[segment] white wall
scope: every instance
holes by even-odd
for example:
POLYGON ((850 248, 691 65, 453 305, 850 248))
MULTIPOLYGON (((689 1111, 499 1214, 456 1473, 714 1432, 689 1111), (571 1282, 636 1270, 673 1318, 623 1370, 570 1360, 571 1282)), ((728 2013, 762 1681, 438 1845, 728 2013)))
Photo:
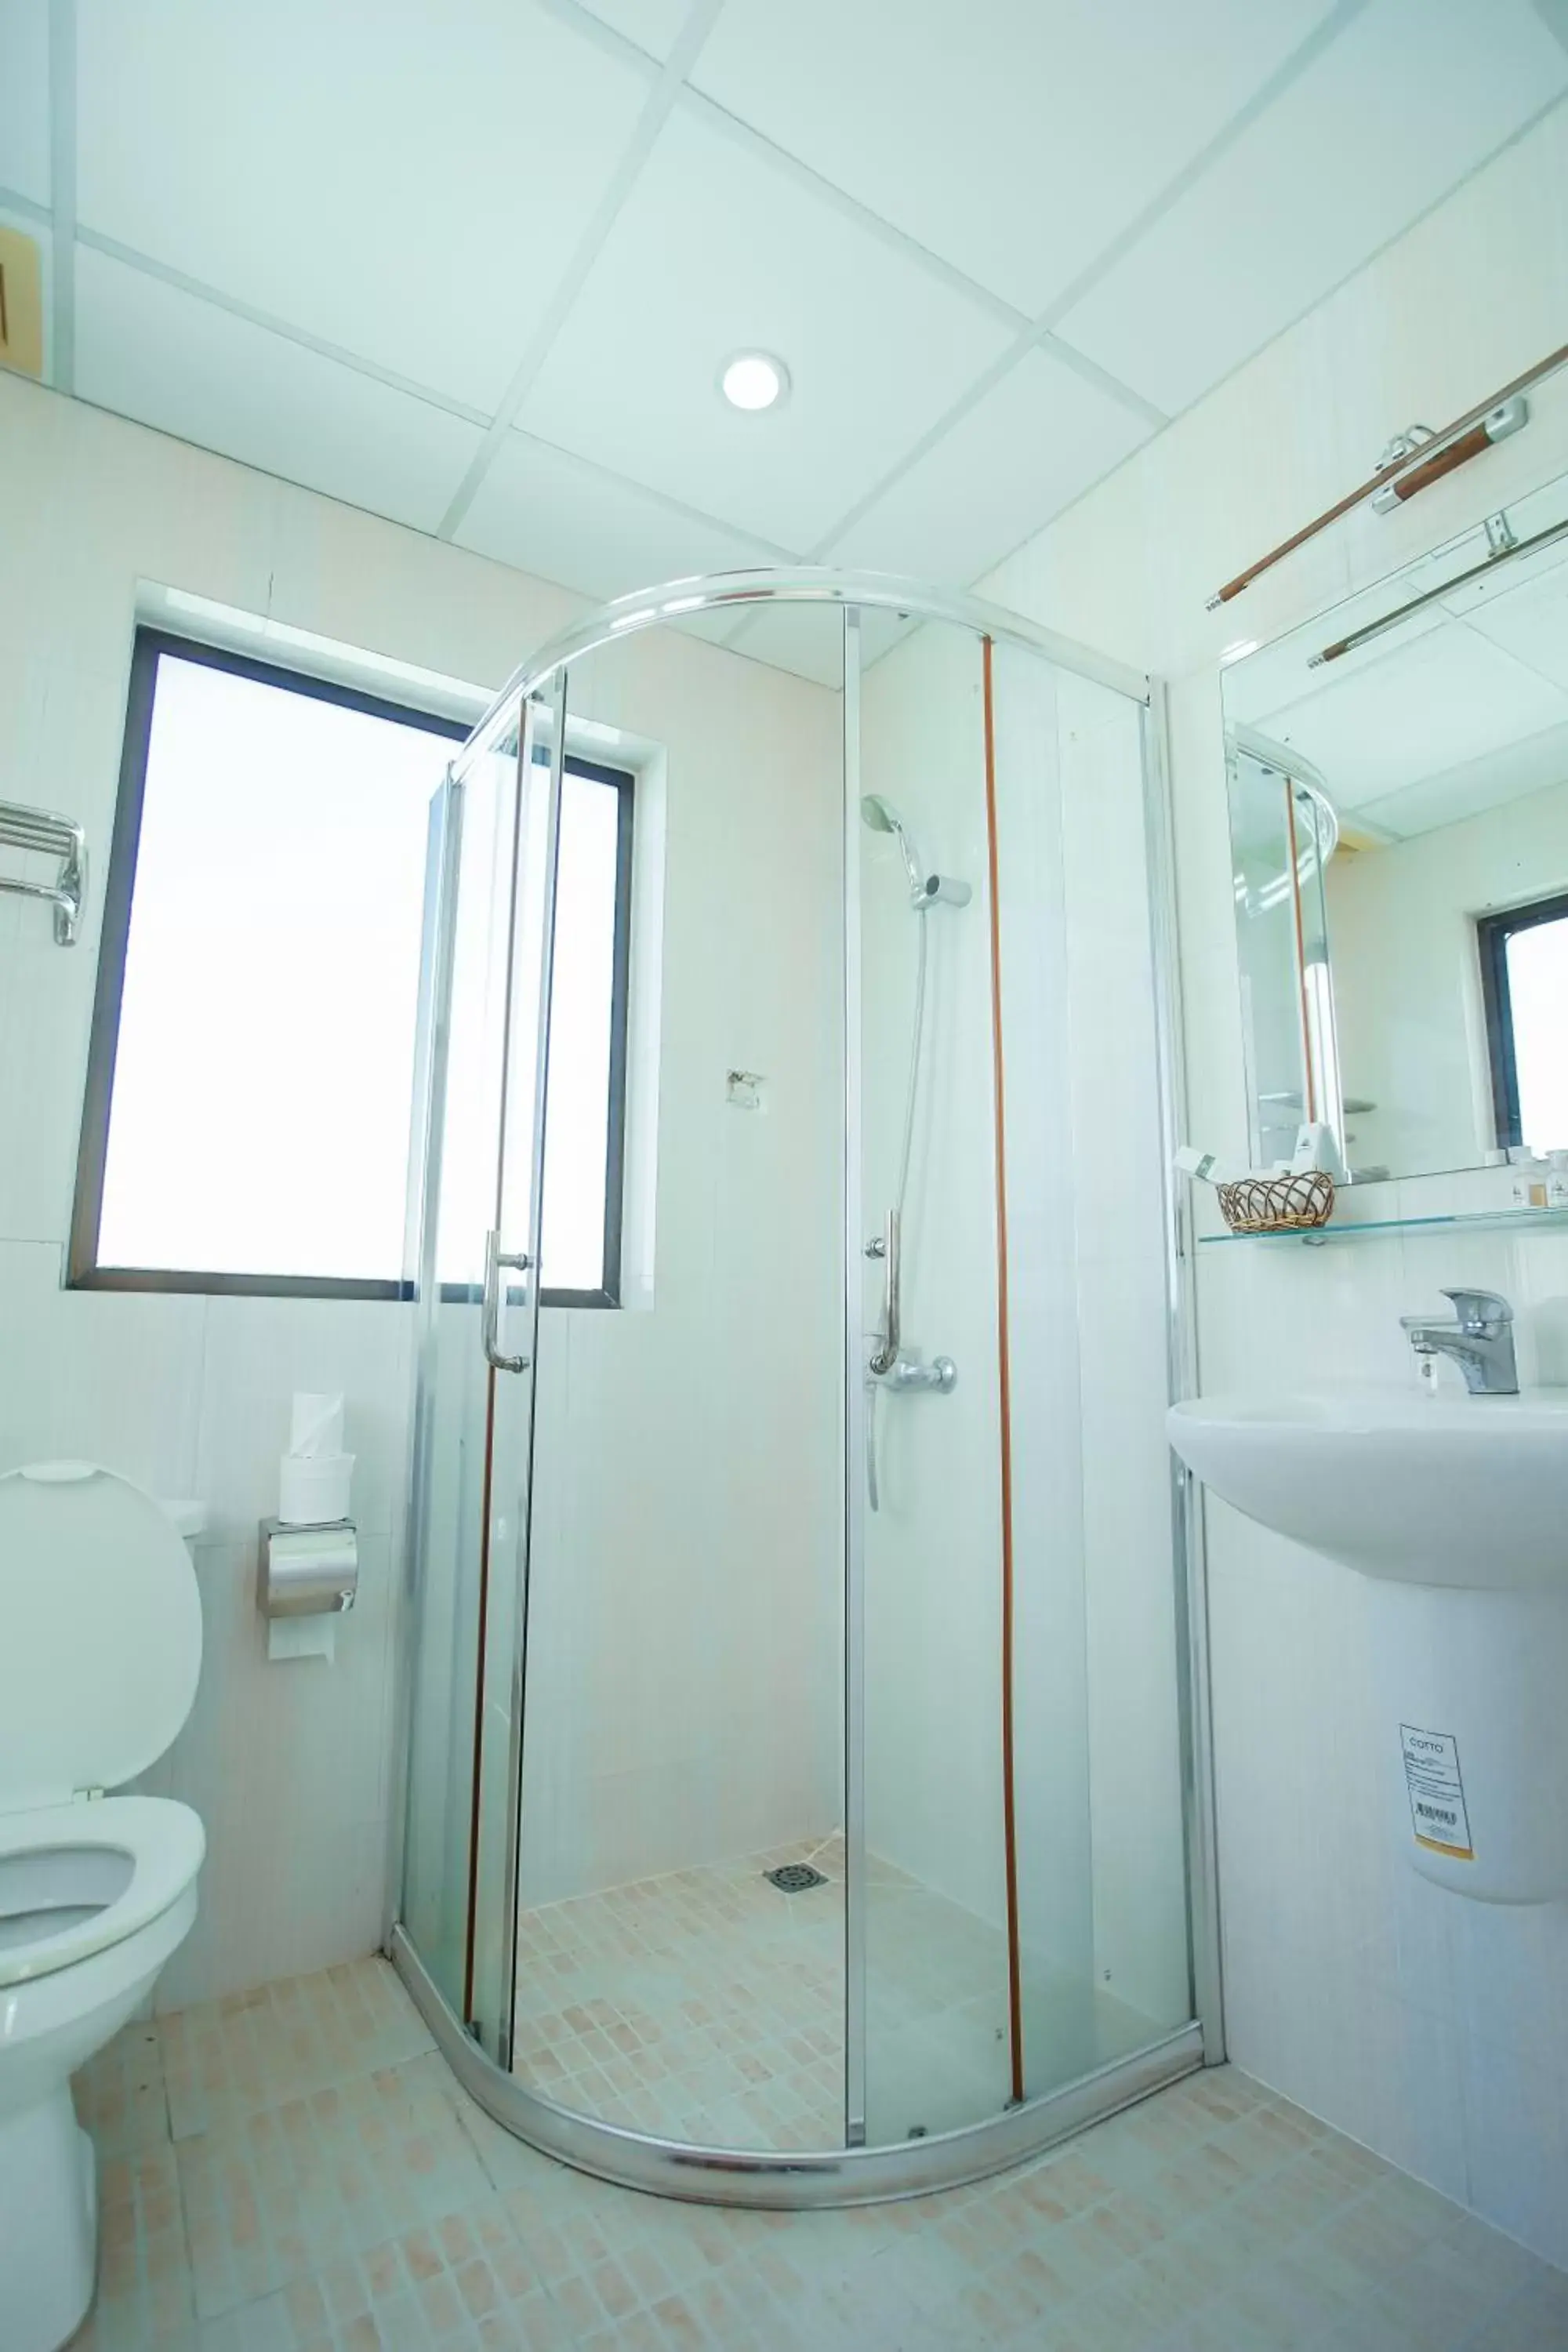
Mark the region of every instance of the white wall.
MULTIPOLYGON (((1349 1118, 1356 1160, 1410 1172, 1475 1167, 1497 1139, 1475 922, 1476 916, 1560 892, 1568 882, 1568 784, 1558 784, 1404 841, 1335 857, 1325 875, 1342 1067, 1346 1094, 1373 1099, 1376 1109, 1349 1118)), ((1557 1138, 1530 1138, 1542 1150, 1555 1148, 1557 1138)))
MULTIPOLYGON (((1363 513, 1300 552, 1219 614, 1205 610, 1216 586, 1365 476, 1388 435, 1414 416, 1443 421, 1557 346, 1568 307, 1568 112, 1560 109, 991 577, 986 591, 1055 626, 1170 677, 1182 947, 1194 1139, 1240 1155, 1247 1133, 1217 667, 1227 645, 1270 638, 1568 465, 1568 381, 1535 392, 1530 429, 1387 518, 1363 513)), ((1373 1719, 1357 1580, 1213 1505, 1209 1516, 1221 1877, 1231 2052, 1239 2063, 1563 2263, 1568 2255, 1568 1905, 1513 1912, 1474 1907, 1423 1882, 1385 1845, 1373 1791, 1373 1719)), ((1293 1385, 1313 1378, 1409 1377, 1397 1314, 1434 1303, 1438 1282, 1489 1283, 1513 1297, 1533 1360, 1557 1364, 1568 1297, 1568 1247, 1559 1236, 1409 1237, 1310 1251, 1236 1244, 1199 1253, 1202 1378, 1210 1390, 1293 1385)), ((1453 1197, 1443 1178, 1395 1189, 1423 1210, 1453 1197)))
MULTIPOLYGON (((201 1688, 191 1721, 148 1783, 195 1804, 210 1835, 198 1925, 162 1980, 169 2007, 365 1952, 379 1940, 389 1806, 395 1571, 402 1536, 412 1310, 387 1304, 62 1292, 60 1282, 138 582, 158 583, 454 677, 495 682, 578 609, 561 591, 0 374, 0 794, 68 811, 87 824, 95 866, 83 942, 60 951, 40 910, 0 895, 0 1464, 68 1454, 100 1459, 161 1494, 205 1498, 213 1522, 198 1559, 207 1638, 201 1688), (347 1394, 363 1561, 359 1604, 340 1630, 337 1664, 268 1664, 252 1596, 256 1521, 270 1508, 290 1391, 341 1387, 347 1394)), ((799 1236, 785 1222, 820 1097, 837 1083, 819 1000, 834 985, 820 833, 805 826, 789 860, 790 899, 769 899, 766 861, 771 806, 805 776, 820 800, 834 698, 695 640, 673 646, 638 716, 686 743, 711 738, 729 756, 671 770, 666 1118, 660 1311, 553 1334, 552 1471, 563 1492, 580 1477, 579 1538, 591 1552, 635 1467, 629 1435, 688 1412, 694 1424, 619 1555, 648 1584, 674 1575, 668 1620, 687 1634, 715 1532, 730 1575, 747 1576, 762 1527, 782 1577, 792 1537, 823 1523, 822 1415, 799 1406, 788 1425, 802 1478, 783 1506, 774 1472, 762 1473, 769 1402, 733 1370, 743 1342, 780 1328, 803 1292, 796 1328, 816 1340, 821 1321, 800 1261, 816 1212, 805 1196, 799 1236), (742 1140, 721 1104, 729 1060, 775 1073, 773 1112, 742 1140), (743 932, 752 940, 748 992, 727 996, 717 961, 743 932), (625 1341, 611 1429, 587 1366, 625 1341), (685 1282, 700 1278, 710 1314, 671 1344, 685 1282), (705 1477, 729 1479, 723 1527, 711 1531, 695 1507, 705 1477), (756 1217, 793 1237, 772 1291, 756 1217), (691 1194, 668 1178, 689 1166, 691 1194)), ((735 1788, 744 1683, 701 1768, 708 1785, 735 1788)), ((816 1759, 807 1805, 820 1809, 825 1766, 816 1759)), ((698 1715, 673 1691, 686 1736, 698 1715)), ((800 1370, 786 1347, 778 1377, 800 1370)))

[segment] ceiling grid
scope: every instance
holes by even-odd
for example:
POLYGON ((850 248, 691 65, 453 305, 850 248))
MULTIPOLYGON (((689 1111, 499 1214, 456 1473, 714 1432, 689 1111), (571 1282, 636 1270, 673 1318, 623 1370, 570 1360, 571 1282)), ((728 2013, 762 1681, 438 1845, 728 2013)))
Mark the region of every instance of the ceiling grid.
MULTIPOLYGON (((993 567, 1563 98, 1568 55, 1533 0, 1491 0, 1484 44, 1458 0, 1111 0, 1089 12, 1071 0, 460 0, 426 16, 278 0, 264 13, 187 0, 9 0, 0 17, 0 216, 49 229, 50 380, 60 389, 600 598, 683 571, 825 559, 968 583, 993 567), (717 393, 722 361, 745 347, 776 351, 795 380, 778 410, 742 417, 717 393), (1397 122, 1384 120, 1393 58, 1401 59, 1397 122)), ((770 658, 764 635, 742 619, 732 640, 770 658)))

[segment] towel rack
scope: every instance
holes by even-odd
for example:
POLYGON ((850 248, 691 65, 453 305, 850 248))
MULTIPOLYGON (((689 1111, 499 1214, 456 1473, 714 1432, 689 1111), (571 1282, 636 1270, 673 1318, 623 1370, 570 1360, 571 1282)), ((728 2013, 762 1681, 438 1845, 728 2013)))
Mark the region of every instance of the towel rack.
POLYGON ((0 845, 58 858, 61 866, 53 887, 0 875, 0 890, 46 900, 53 908, 55 942, 65 947, 76 943, 86 888, 87 859, 85 829, 70 818, 0 801, 0 845))

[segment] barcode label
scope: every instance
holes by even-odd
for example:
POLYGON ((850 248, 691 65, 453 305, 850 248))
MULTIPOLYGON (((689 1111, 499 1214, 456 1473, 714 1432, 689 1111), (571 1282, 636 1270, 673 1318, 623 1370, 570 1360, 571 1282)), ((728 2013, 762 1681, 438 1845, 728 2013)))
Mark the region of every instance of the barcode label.
POLYGON ((1402 1724, 1401 1730, 1404 1762, 1415 1837, 1419 1844, 1454 1859, 1475 1860, 1456 1738, 1402 1724))

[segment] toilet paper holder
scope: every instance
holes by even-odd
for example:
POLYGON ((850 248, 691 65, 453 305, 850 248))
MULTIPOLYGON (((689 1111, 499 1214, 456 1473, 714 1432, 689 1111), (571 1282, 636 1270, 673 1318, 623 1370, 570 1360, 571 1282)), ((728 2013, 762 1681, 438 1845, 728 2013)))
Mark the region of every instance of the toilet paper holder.
POLYGON ((341 1613, 353 1606, 358 1579, 357 1528, 350 1519, 319 1523, 288 1523, 274 1517, 260 1521, 256 1600, 259 1614, 269 1619, 341 1613))

